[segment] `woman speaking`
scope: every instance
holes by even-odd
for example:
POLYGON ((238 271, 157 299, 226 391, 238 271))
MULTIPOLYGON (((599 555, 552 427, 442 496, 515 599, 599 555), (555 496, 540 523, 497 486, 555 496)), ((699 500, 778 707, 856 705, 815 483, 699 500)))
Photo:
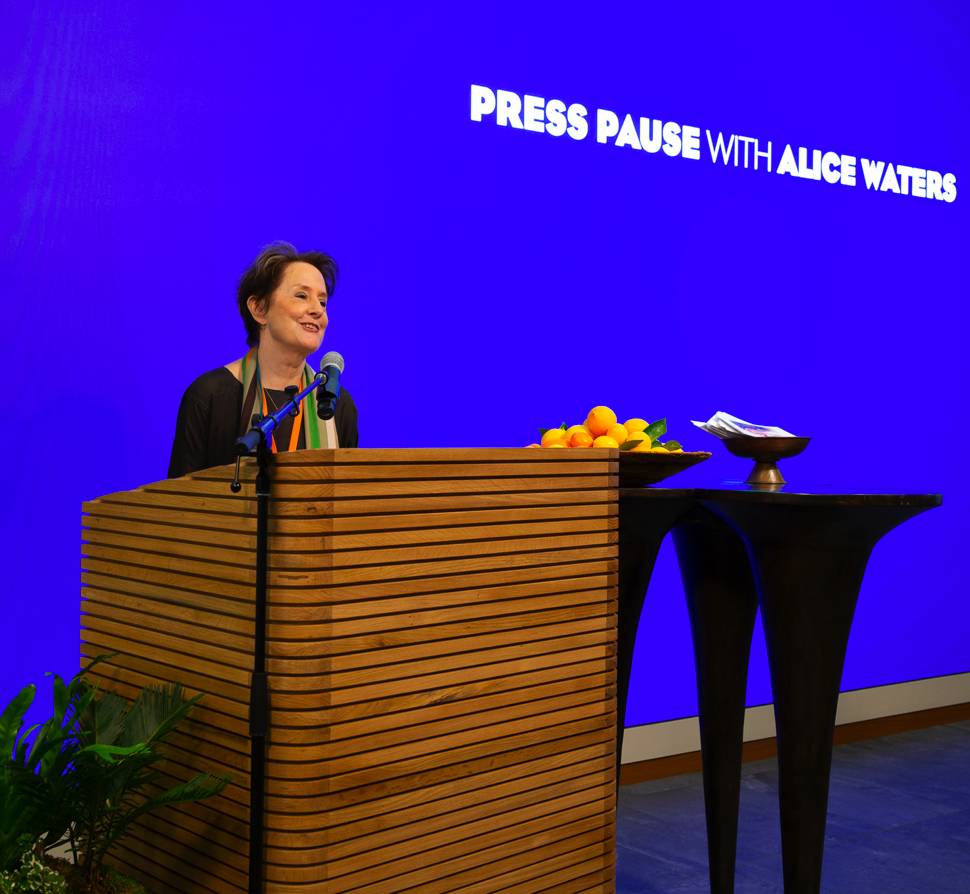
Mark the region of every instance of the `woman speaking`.
MULTIPOLYGON (((187 389, 180 404, 168 475, 172 477, 235 461, 234 445, 237 438, 250 429, 253 413, 275 413, 288 399, 285 389, 289 386, 305 387, 315 375, 305 359, 320 348, 328 321, 327 304, 334 291, 337 272, 335 261, 321 252, 298 252, 288 243, 276 243, 264 249, 241 279, 237 298, 250 349, 243 358, 201 375, 187 389)), ((333 419, 325 421, 317 416, 314 400, 304 400, 298 416, 287 416, 274 432, 271 449, 275 452, 307 448, 357 447, 357 412, 349 393, 342 387, 333 419)))

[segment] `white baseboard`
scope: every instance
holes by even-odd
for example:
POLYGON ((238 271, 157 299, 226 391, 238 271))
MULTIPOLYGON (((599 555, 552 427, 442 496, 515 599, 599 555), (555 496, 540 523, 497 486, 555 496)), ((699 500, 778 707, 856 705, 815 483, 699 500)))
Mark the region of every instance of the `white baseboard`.
MULTIPOLYGON (((970 702, 970 672, 844 692, 840 694, 836 725, 970 702)), ((700 747, 697 717, 691 717, 626 728, 622 756, 623 764, 698 751, 700 747)), ((774 737, 775 729, 772 704, 746 708, 743 740, 748 741, 774 737)))

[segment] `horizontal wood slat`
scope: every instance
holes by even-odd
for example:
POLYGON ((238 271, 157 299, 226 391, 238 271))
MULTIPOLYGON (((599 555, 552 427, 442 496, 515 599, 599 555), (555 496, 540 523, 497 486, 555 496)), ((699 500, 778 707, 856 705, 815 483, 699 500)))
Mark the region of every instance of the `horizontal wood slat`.
MULTIPOLYGON (((403 579, 486 571, 491 569, 550 565, 557 562, 582 562, 588 560, 609 560, 616 555, 615 541, 606 545, 595 544, 571 549, 550 546, 521 553, 434 559, 422 561, 392 561, 386 564, 375 560, 367 564, 330 568, 292 570, 275 568, 270 564, 269 587, 321 587, 329 585, 360 584, 375 581, 397 581, 403 579)), ((84 547, 84 557, 124 566, 121 576, 132 576, 142 580, 145 571, 170 573, 168 579, 175 582, 183 575, 190 575, 196 580, 203 579, 255 585, 255 567, 169 555, 115 548, 87 542, 84 547)))
POLYGON ((446 777, 434 773, 395 778, 393 784, 376 787, 359 787, 307 799, 304 821, 298 829, 292 828, 284 809, 292 809, 298 802, 291 798, 272 799, 267 814, 267 828, 293 837, 290 843, 293 847, 304 841, 309 846, 339 830, 343 838, 365 833, 374 818, 386 818, 390 824, 409 810, 424 810, 429 817, 469 804, 487 802, 502 784, 540 786, 542 772, 583 765, 587 761, 615 759, 608 736, 600 730, 514 752, 503 752, 486 762, 473 762, 453 767, 446 777))
MULTIPOLYGON (((518 521, 511 519, 507 523, 465 524, 447 517, 418 516, 411 514, 403 518, 410 527, 400 528, 401 519, 393 519, 394 527, 369 529, 361 523, 381 524, 383 519, 363 518, 350 530, 343 530, 344 526, 332 525, 333 530, 321 530, 316 533, 286 533, 280 523, 274 532, 273 553, 378 548, 421 544, 464 543, 471 541, 537 537, 575 533, 578 529, 586 529, 590 532, 604 530, 604 524, 598 516, 590 516, 586 524, 581 523, 584 517, 545 520, 526 517, 518 521)), ((241 530, 225 530, 223 521, 220 527, 199 525, 193 526, 142 521, 120 515, 87 516, 85 526, 88 531, 100 531, 154 538, 162 541, 187 542, 247 550, 255 550, 255 533, 241 530)), ((605 524, 605 531, 618 530, 618 518, 612 515, 605 524)), ((346 523, 353 520, 341 519, 346 523)))
POLYGON ((463 779, 450 786, 433 786, 389 798, 382 798, 376 806, 374 801, 330 811, 318 811, 321 828, 299 832, 278 831, 271 826, 267 839, 269 843, 298 848, 320 847, 338 842, 357 842, 367 840, 367 836, 382 834, 389 841, 401 839, 414 822, 420 822, 427 832, 455 825, 460 817, 467 815, 478 818, 526 804, 547 800, 561 792, 582 790, 602 782, 602 774, 611 773, 612 755, 596 755, 596 747, 566 753, 572 755, 594 755, 575 764, 561 765, 563 757, 545 758, 463 779))
MULTIPOLYGON (((331 481, 337 483, 360 480, 406 481, 412 479, 451 480, 465 478, 531 477, 557 478, 569 475, 616 475, 615 467, 605 457, 601 459, 594 455, 594 459, 573 460, 569 458, 547 462, 432 462, 423 461, 403 462, 345 462, 301 464, 278 463, 276 480, 282 482, 331 481)), ((221 469, 212 469, 193 474, 186 480, 226 482, 231 479, 234 466, 221 469)), ((240 481, 251 482, 255 479, 255 465, 250 462, 241 467, 240 481)), ((178 487, 170 481, 149 487, 178 487)))
MULTIPOLYGON (((462 542, 448 541, 430 545, 416 544, 402 546, 372 543, 372 548, 340 549, 341 544, 332 544, 326 550, 319 546, 305 552, 273 550, 269 554, 269 568, 282 570, 357 567, 439 559, 453 555, 457 548, 463 556, 501 556, 511 553, 548 551, 616 543, 618 535, 615 530, 560 534, 553 537, 529 537, 513 539, 499 539, 493 538, 462 542)), ((238 566, 248 568, 254 565, 254 552, 219 545, 143 536, 89 528, 86 534, 86 543, 121 550, 129 550, 138 555, 150 554, 238 566)))
MULTIPOLYGON (((458 604, 488 598, 499 586, 529 588, 529 592, 519 592, 512 595, 526 596, 544 587, 568 588, 570 578, 605 575, 615 587, 616 561, 609 559, 604 561, 559 563, 520 568, 405 580, 370 582, 365 586, 322 586, 315 588, 271 588, 270 613, 323 605, 335 605, 334 611, 367 613, 369 599, 424 597, 424 604, 436 604, 434 600, 443 599, 458 604)), ((193 602, 196 595, 211 600, 225 599, 224 607, 215 610, 237 615, 239 603, 245 606, 244 616, 252 617, 252 586, 207 578, 195 578, 169 573, 161 573, 152 568, 99 562, 89 557, 84 560, 85 570, 82 574, 82 582, 95 583, 107 589, 136 593, 148 591, 170 593, 173 600, 193 602)))
MULTIPOLYGON (((491 506, 486 509, 461 511, 456 506, 437 511, 363 515, 319 515, 306 518, 272 517, 270 528, 276 549, 298 548, 309 549, 327 537, 383 535, 391 538, 476 539, 461 532, 477 530, 485 536, 500 536, 507 526, 518 525, 538 526, 562 523, 568 526, 575 520, 595 520, 597 525, 615 529, 619 521, 615 502, 577 502, 555 506, 555 519, 550 519, 545 507, 550 500, 543 494, 541 504, 516 508, 491 506)), ((255 523, 252 517, 237 515, 227 523, 226 515, 194 511, 176 504, 173 508, 122 502, 123 494, 104 498, 116 501, 83 503, 83 511, 88 512, 86 524, 93 528, 117 529, 130 523, 145 522, 147 530, 158 529, 159 535, 173 539, 212 538, 217 543, 219 536, 234 538, 241 543, 255 543, 255 523)))
MULTIPOLYGON (((305 450, 276 457, 270 510, 268 640, 271 729, 266 760, 265 894, 353 894, 612 891, 615 805, 615 717, 618 451, 466 450, 305 450)), ((156 894, 245 894, 248 888, 249 694, 254 629, 255 537, 254 466, 245 461, 240 495, 229 492, 232 468, 224 466, 83 504, 81 650, 86 659, 111 651, 120 653, 92 674, 99 685, 130 698, 157 680, 178 682, 203 699, 186 725, 171 735, 161 786, 203 770, 233 776, 224 794, 203 804, 175 806, 139 822, 131 839, 115 849, 112 859, 156 894)))
MULTIPOLYGON (((405 478, 394 481, 289 481, 281 478, 274 481, 273 490, 276 499, 299 504, 306 502, 348 500, 355 498, 386 498, 389 486, 393 486, 397 497, 411 497, 470 494, 515 494, 520 492, 535 493, 545 491, 583 491, 618 485, 617 476, 589 475, 520 477, 514 476, 475 478, 405 478)), ((244 482, 238 495, 227 494, 224 481, 178 480, 145 487, 144 493, 172 495, 207 496, 233 501, 237 499, 252 500, 255 496, 254 482, 244 482)))

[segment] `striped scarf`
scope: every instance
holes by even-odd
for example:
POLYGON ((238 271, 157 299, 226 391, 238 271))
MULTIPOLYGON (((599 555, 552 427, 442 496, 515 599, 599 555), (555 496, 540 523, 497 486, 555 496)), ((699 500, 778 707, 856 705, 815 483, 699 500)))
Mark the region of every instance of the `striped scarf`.
MULTIPOLYGON (((257 357, 257 350, 254 346, 240 361, 243 391, 244 396, 240 424, 240 435, 251 429, 253 411, 262 412, 262 390, 257 357)), ((326 421, 319 418, 314 405, 314 391, 305 401, 302 415, 305 444, 308 449, 334 448, 339 446, 334 418, 326 421)), ((305 363, 301 390, 311 383, 316 373, 305 363)))

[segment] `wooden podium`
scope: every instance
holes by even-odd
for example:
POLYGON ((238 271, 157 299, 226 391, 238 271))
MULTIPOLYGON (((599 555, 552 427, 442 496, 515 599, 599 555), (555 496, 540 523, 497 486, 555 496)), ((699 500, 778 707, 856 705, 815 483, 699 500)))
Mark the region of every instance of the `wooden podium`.
MULTIPOLYGON (((337 450, 284 453, 274 463, 269 530, 268 668, 270 676, 270 724, 267 748, 264 871, 266 894, 598 892, 614 891, 616 613, 618 452, 541 449, 337 450)), ((84 505, 82 656, 120 653, 93 675, 101 685, 127 695, 153 681, 177 681, 205 696, 188 724, 172 738, 172 769, 181 779, 201 769, 233 776, 223 795, 201 804, 167 808, 141 825, 112 856, 121 870, 141 880, 152 894, 242 894, 249 890, 248 864, 250 772, 249 706, 254 628, 255 532, 254 462, 244 462, 241 493, 230 493, 231 466, 110 495, 84 505)))

